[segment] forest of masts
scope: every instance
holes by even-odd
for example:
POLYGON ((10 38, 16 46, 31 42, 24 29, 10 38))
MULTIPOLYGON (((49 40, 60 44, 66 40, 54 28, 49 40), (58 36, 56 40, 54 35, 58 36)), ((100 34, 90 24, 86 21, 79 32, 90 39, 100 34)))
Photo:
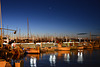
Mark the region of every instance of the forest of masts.
POLYGON ((98 40, 99 42, 100 38, 99 36, 93 36, 95 37, 91 36, 85 37, 84 35, 80 36, 76 35, 77 36, 70 36, 62 34, 58 34, 60 35, 56 34, 52 35, 48 34, 42 35, 36 34, 38 35, 34 35, 30 33, 28 37, 27 33, 25 36, 25 34, 21 34, 19 29, 19 33, 14 34, 10 32, 11 33, 6 32, 8 33, 4 35, 4 34, 3 32, 3 37, 7 37, 11 40, 15 40, 17 42, 58 42, 56 41, 60 42, 64 42, 75 41, 73 42, 77 41, 78 42, 80 38, 82 40, 80 41, 85 41, 89 42, 90 40, 92 41, 95 40, 93 41, 97 40, 96 41, 98 40), (82 38, 82 36, 83 36, 83 37, 82 38), (27 40, 29 41, 26 41, 27 40))

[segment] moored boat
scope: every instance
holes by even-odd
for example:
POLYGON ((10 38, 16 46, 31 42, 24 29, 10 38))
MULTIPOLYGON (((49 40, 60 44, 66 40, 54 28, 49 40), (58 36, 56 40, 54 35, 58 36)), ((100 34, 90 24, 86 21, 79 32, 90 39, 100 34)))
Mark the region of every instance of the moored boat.
POLYGON ((77 46, 78 51, 79 50, 83 50, 85 48, 82 46, 77 46))
POLYGON ((50 52, 48 51, 52 52, 50 51, 55 51, 56 47, 55 47, 54 43, 42 43, 41 41, 41 49, 40 47, 41 52, 50 52))
POLYGON ((57 50, 64 51, 70 50, 70 47, 62 47, 61 43, 59 43, 57 49, 57 50))
POLYGON ((99 48, 100 46, 98 45, 94 45, 93 48, 99 48))
POLYGON ((36 49, 32 48, 28 48, 26 49, 26 53, 40 53, 40 50, 38 46, 36 49))
POLYGON ((70 49, 70 47, 58 47, 58 50, 63 51, 71 50, 70 49))
POLYGON ((84 48, 87 49, 92 49, 93 47, 93 45, 92 44, 91 44, 84 45, 84 48))
POLYGON ((73 50, 77 49, 77 46, 71 46, 70 49, 73 50))

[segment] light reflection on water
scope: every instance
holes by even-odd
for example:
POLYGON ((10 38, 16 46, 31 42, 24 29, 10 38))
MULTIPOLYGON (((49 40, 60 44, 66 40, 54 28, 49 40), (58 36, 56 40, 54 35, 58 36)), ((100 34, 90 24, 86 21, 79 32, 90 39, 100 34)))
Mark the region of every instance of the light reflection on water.
POLYGON ((38 60, 34 57, 31 57, 30 60, 30 66, 32 67, 36 67, 36 60, 38 60))
MULTIPOLYGON (((87 50, 80 51, 76 50, 68 51, 64 51, 50 52, 38 54, 28 54, 23 58, 24 62, 24 67, 62 67, 63 64, 63 67, 65 67, 69 65, 70 65, 70 67, 74 66, 74 64, 77 66, 81 64, 86 67, 89 67, 85 65, 88 64, 92 66, 94 64, 99 64, 100 63, 99 59, 100 61, 100 49, 96 50, 89 49, 87 50)), ((14 60, 13 60, 10 62, 14 62, 14 60)))
POLYGON ((78 57, 77 62, 81 63, 80 62, 82 63, 83 61, 83 52, 78 52, 78 57))
POLYGON ((55 66, 56 62, 56 55, 50 55, 49 62, 50 60, 50 66, 55 66))
POLYGON ((70 62, 70 57, 69 52, 67 55, 65 52, 64 57, 64 61, 70 62))

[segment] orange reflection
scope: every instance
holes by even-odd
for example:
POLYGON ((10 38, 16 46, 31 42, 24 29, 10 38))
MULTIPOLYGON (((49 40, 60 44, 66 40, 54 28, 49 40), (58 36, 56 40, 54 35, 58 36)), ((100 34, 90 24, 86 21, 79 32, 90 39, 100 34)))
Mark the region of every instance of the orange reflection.
POLYGON ((70 51, 58 51, 58 59, 60 59, 63 55, 64 54, 70 54, 70 51))
POLYGON ((32 58, 31 57, 37 58, 37 60, 39 60, 39 56, 41 55, 38 54, 27 54, 27 58, 28 57, 32 58))

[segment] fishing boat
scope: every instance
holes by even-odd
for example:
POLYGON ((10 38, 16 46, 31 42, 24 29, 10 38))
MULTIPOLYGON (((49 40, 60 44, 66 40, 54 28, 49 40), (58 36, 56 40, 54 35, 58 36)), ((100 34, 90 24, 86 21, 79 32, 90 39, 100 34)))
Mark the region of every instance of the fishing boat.
POLYGON ((55 51, 55 47, 47 47, 47 51, 55 51))
POLYGON ((100 44, 97 42, 93 41, 92 44, 93 44, 93 48, 99 48, 100 46, 100 44))
POLYGON ((77 46, 78 51, 79 50, 83 50, 85 48, 82 46, 77 46))
POLYGON ((90 49, 94 48, 92 47, 94 46, 88 46, 85 48, 90 49))
POLYGON ((43 53, 47 52, 47 51, 46 47, 41 47, 40 51, 43 53))
POLYGON ((77 49, 77 46, 71 46, 70 49, 73 50, 77 49))
POLYGON ((100 47, 97 43, 97 45, 94 45, 93 48, 99 48, 100 47))
POLYGON ((89 43, 88 42, 85 46, 84 44, 84 48, 87 49, 92 49, 93 47, 93 45, 89 43))
POLYGON ((41 52, 44 52, 42 53, 47 52, 51 52, 55 51, 56 47, 41 47, 41 52))
POLYGON ((70 49, 70 47, 58 47, 58 50, 63 51, 71 50, 70 49))
POLYGON ((39 47, 35 47, 37 48, 28 48, 26 49, 26 53, 40 53, 40 51, 39 47))
POLYGON ((55 51, 55 47, 56 48, 53 43, 41 43, 41 52, 48 52, 51 51, 49 52, 55 51))
POLYGON ((90 44, 85 48, 90 49, 94 48, 93 47, 93 46, 94 45, 90 44))
POLYGON ((58 50, 62 51, 66 51, 70 50, 70 47, 65 46, 67 47, 62 47, 61 43, 59 43, 57 49, 58 50))

